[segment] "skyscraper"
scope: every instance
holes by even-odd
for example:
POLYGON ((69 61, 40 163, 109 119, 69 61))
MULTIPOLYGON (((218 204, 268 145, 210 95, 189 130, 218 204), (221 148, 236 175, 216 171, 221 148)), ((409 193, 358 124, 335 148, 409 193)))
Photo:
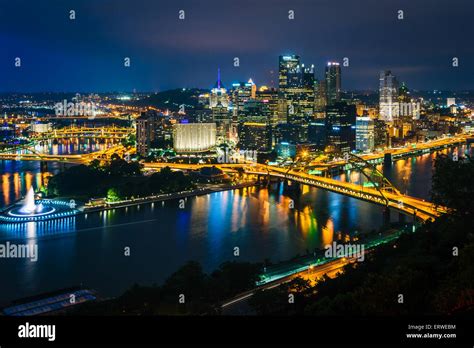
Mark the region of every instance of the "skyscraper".
POLYGON ((375 136, 374 121, 369 117, 362 116, 364 117, 356 117, 356 150, 363 152, 372 152, 374 149, 374 142, 375 136))
POLYGON ((383 71, 380 73, 379 86, 379 96, 380 118, 385 121, 390 122, 399 117, 399 106, 398 95, 399 91, 398 86, 398 82, 395 76, 389 71, 383 71))
POLYGON ((343 152, 352 151, 355 147, 355 133, 356 109, 356 105, 350 105, 344 102, 339 102, 332 105, 328 105, 326 109, 325 127, 326 129, 326 145, 336 151, 343 152))
POLYGON ((300 57, 296 55, 287 55, 283 56, 279 56, 279 89, 281 90, 286 88, 288 79, 288 73, 295 70, 300 64, 300 57))
POLYGON ((297 134, 303 135, 297 142, 305 142, 307 139, 307 126, 314 116, 315 92, 315 78, 314 65, 307 67, 300 62, 299 56, 280 56, 279 65, 280 70, 279 115, 280 123, 288 123, 292 125, 305 128, 297 134))
POLYGON ((327 105, 332 105, 335 103, 340 101, 341 95, 341 70, 340 66, 338 62, 328 62, 325 72, 325 87, 326 93, 327 105))
POLYGON ((247 101, 251 99, 255 99, 256 95, 256 87, 251 78, 248 82, 244 82, 234 83, 232 86, 232 113, 234 121, 236 121, 243 111, 244 105, 247 101))
POLYGON ((136 130, 137 152, 143 157, 147 156, 151 148, 152 143, 155 141, 156 133, 156 129, 158 122, 158 118, 159 116, 155 110, 151 110, 141 114, 141 116, 137 118, 136 123, 136 130))
POLYGON ((211 91, 209 98, 209 106, 211 110, 213 120, 216 124, 217 130, 217 137, 219 142, 224 142, 228 140, 232 137, 232 115, 229 111, 229 97, 226 89, 222 83, 220 73, 220 69, 218 69, 218 77, 216 83, 214 87, 211 91))

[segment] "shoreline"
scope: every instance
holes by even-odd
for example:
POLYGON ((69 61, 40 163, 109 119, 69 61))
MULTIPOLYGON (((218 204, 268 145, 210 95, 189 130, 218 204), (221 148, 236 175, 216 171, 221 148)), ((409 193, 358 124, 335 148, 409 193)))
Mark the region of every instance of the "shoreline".
POLYGON ((130 200, 117 202, 118 203, 107 203, 107 206, 89 207, 83 207, 79 214, 84 214, 104 211, 135 206, 142 204, 144 204, 165 201, 175 199, 179 199, 197 196, 200 196, 213 193, 220 192, 249 187, 257 186, 260 184, 256 181, 251 182, 212 188, 199 188, 189 191, 185 191, 163 194, 130 200))

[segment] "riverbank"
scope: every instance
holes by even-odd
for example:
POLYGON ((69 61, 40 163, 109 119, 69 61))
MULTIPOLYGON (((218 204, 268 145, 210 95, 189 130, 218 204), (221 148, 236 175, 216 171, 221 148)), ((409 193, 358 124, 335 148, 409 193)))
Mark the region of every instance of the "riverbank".
POLYGON ((97 212, 114 209, 134 206, 142 204, 158 202, 176 199, 180 199, 209 194, 219 192, 255 186, 259 184, 257 181, 251 181, 249 182, 234 184, 220 184, 212 185, 212 187, 198 188, 193 190, 149 196, 141 198, 137 198, 115 202, 107 202, 103 205, 89 206, 85 205, 82 211, 84 213, 97 212))

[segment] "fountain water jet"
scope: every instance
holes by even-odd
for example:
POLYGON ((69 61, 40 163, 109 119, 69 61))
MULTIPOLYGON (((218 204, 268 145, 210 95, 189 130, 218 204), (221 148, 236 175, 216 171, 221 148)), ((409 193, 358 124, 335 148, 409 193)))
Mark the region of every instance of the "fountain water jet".
POLYGON ((31 185, 27 193, 23 202, 23 206, 21 207, 20 212, 27 214, 32 214, 36 212, 38 207, 35 203, 35 195, 33 187, 31 185))

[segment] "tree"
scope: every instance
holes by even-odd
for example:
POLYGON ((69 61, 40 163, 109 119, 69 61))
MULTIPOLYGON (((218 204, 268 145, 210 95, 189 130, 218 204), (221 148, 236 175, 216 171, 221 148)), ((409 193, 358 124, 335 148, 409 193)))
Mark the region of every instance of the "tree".
POLYGON ((121 198, 117 189, 115 188, 109 188, 107 192, 107 200, 110 202, 116 202, 121 200, 121 198))
POLYGON ((457 215, 470 216, 471 220, 474 215, 474 164, 472 160, 468 155, 466 158, 461 158, 457 161, 451 160, 447 155, 441 155, 436 158, 435 163, 435 168, 432 179, 432 191, 431 189, 432 201, 436 204, 446 206, 451 209, 451 213, 457 215))

